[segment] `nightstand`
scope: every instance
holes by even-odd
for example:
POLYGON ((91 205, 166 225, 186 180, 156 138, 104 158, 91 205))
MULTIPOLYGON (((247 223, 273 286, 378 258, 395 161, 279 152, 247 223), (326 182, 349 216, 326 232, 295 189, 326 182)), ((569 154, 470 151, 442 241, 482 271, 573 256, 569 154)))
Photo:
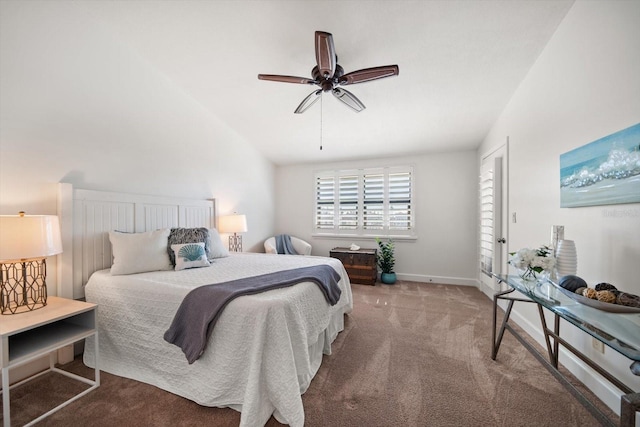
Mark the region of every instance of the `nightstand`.
POLYGON ((10 427, 10 390, 45 373, 53 371, 92 386, 27 424, 32 425, 98 387, 100 383, 98 363, 98 335, 96 327, 96 304, 55 297, 48 297, 46 306, 33 311, 11 315, 0 315, 0 363, 2 370, 3 420, 4 427, 10 427), (93 380, 56 368, 54 362, 55 351, 93 335, 95 339, 96 366, 93 380), (9 370, 13 368, 30 362, 48 354, 50 359, 49 369, 9 386, 9 370))

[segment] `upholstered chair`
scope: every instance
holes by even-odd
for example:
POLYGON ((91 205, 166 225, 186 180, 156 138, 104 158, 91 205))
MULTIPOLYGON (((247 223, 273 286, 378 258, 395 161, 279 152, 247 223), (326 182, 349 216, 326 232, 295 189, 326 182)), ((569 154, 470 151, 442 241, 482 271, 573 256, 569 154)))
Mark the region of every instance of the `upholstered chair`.
MULTIPOLYGON (((303 240, 296 237, 290 236, 292 245, 296 251, 300 255, 311 255, 312 246, 307 242, 303 240)), ((269 237, 264 243, 265 253, 272 254, 277 254, 276 243, 275 237, 269 237)))

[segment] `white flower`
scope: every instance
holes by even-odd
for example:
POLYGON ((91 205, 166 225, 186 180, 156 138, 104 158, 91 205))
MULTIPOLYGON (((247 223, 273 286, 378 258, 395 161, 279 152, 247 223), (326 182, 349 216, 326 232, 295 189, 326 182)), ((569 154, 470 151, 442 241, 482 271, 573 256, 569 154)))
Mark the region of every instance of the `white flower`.
POLYGON ((551 251, 547 246, 543 246, 538 249, 523 248, 514 253, 511 253, 512 257, 509 263, 519 269, 530 269, 537 272, 550 271, 555 267, 555 258, 551 256, 551 251))

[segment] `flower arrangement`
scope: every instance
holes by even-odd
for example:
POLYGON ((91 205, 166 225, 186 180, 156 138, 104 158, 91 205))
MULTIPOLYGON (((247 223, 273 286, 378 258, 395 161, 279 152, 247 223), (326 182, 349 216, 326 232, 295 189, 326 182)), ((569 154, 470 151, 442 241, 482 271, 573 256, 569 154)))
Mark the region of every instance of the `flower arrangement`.
POLYGON ((518 269, 521 277, 526 280, 533 280, 537 279, 537 274, 544 272, 551 273, 555 265, 556 261, 552 254, 552 250, 547 246, 542 246, 537 249, 524 248, 509 254, 513 257, 509 261, 509 263, 518 269))

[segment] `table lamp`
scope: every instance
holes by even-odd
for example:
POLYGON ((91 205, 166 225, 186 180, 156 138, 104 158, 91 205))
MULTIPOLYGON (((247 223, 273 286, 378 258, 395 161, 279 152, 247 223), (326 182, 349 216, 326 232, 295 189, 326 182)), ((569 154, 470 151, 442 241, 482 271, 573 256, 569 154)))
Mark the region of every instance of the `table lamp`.
POLYGON ((45 306, 47 301, 46 278, 46 257, 62 253, 62 247, 58 217, 49 215, 26 215, 22 212, 18 215, 0 215, 0 314, 15 314, 37 309, 45 306))
POLYGON ((247 225, 246 216, 242 214, 234 214, 232 215, 223 216, 219 218, 219 231, 223 233, 232 233, 234 234, 229 236, 229 250, 235 252, 242 252, 242 236, 236 233, 248 232, 247 225))

